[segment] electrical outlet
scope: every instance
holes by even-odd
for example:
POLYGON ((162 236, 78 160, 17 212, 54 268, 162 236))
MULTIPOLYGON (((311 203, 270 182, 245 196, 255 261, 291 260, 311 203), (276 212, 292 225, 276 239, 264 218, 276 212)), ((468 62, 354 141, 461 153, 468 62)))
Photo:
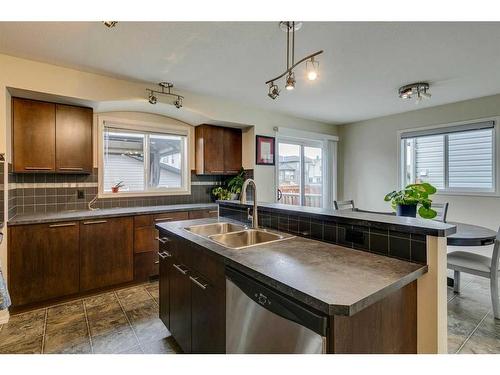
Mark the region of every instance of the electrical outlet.
POLYGON ((85 198, 84 191, 85 190, 77 190, 77 199, 83 199, 85 198))

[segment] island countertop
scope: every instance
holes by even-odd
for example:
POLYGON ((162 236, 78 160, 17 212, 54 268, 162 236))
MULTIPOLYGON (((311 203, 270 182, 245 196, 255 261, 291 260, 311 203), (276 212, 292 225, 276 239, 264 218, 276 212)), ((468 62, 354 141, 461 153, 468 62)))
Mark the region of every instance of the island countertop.
POLYGON ((213 218, 163 223, 155 225, 158 229, 170 235, 180 237, 204 248, 222 258, 225 264, 241 271, 263 283, 299 301, 328 315, 353 315, 397 290, 414 281, 427 272, 427 266, 327 243, 299 237, 295 237, 285 240, 237 250, 226 248, 208 239, 185 230, 187 226, 218 222, 235 222, 225 218, 213 218))

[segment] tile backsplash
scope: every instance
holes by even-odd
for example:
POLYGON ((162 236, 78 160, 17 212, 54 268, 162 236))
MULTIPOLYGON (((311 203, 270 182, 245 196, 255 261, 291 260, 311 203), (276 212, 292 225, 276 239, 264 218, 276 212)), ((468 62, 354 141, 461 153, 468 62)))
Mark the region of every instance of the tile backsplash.
MULTIPOLYGON (((87 209, 87 204, 97 195, 98 185, 98 174, 96 168, 90 175, 56 174, 18 174, 12 173, 12 167, 10 164, 8 177, 9 185, 9 219, 18 214, 53 212, 87 209), (78 191, 83 191, 83 198, 78 198, 78 191)), ((206 203, 211 202, 210 192, 214 185, 218 185, 228 178, 227 176, 201 176, 191 173, 191 195, 139 197, 106 198, 97 200, 95 207, 104 208, 146 206, 197 203, 206 203)))

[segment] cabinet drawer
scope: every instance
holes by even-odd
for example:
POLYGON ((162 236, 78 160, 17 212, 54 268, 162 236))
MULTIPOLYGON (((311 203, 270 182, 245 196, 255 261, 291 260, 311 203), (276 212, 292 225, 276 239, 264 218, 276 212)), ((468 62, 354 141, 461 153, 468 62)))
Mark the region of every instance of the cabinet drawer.
POLYGON ((154 223, 166 222, 171 221, 185 220, 189 219, 189 217, 188 212, 182 211, 180 212, 171 212, 159 214, 154 215, 153 219, 154 223))
POLYGON ((157 276, 159 273, 158 252, 146 252, 142 253, 134 254, 134 281, 147 281, 151 277, 157 276))
POLYGON ((202 276, 207 281, 216 289, 225 288, 225 278, 224 265, 222 261, 217 259, 215 256, 211 255, 204 249, 200 247, 197 247, 192 250, 193 255, 191 258, 191 267, 194 272, 198 275, 202 276))
POLYGON ((139 215, 134 217, 134 228, 139 228, 144 227, 153 226, 154 222, 153 217, 153 215, 139 215))
POLYGON ((158 242, 156 239, 158 236, 158 231, 154 227, 150 226, 148 227, 142 227, 134 229, 134 253, 150 252, 153 251, 158 252, 158 242))
POLYGON ((217 208, 213 208, 215 209, 207 210, 202 210, 190 211, 189 214, 189 219, 196 219, 214 217, 218 217, 218 212, 217 208))

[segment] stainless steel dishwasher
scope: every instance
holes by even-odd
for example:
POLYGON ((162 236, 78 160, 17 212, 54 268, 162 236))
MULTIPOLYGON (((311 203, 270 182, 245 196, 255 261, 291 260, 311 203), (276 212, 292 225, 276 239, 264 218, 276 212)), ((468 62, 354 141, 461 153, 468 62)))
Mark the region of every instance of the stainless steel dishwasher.
POLYGON ((231 268, 226 268, 226 353, 326 353, 326 344, 327 318, 307 308, 249 277, 231 268))

